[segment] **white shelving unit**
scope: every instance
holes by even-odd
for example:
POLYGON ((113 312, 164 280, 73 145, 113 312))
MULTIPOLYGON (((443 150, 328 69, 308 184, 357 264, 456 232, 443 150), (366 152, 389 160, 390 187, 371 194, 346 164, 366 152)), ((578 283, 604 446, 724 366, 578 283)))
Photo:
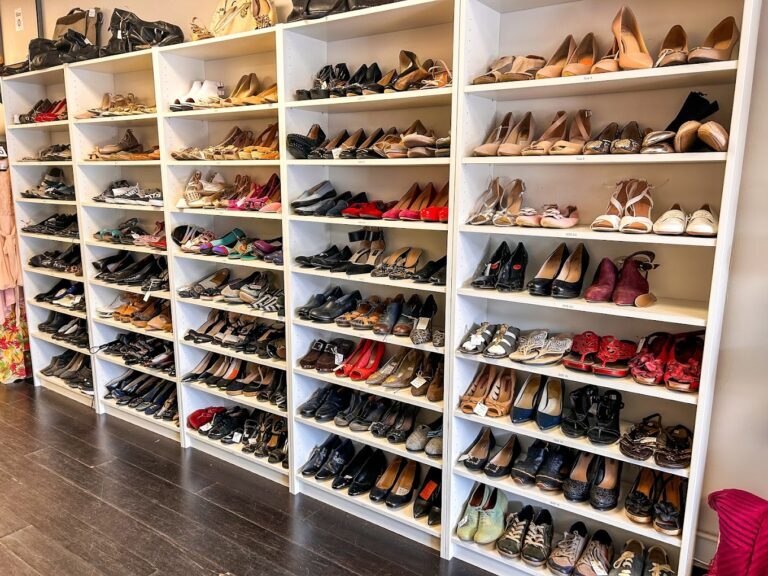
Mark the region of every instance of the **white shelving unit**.
POLYGON ((663 545, 672 554, 679 576, 689 576, 701 491, 756 46, 760 0, 631 1, 652 52, 674 22, 683 24, 695 46, 722 17, 733 14, 740 23, 741 39, 735 61, 502 84, 470 84, 499 55, 538 54, 548 57, 567 33, 597 32, 601 50, 609 45, 611 19, 623 3, 614 0, 405 0, 389 5, 220 38, 123 55, 4 78, 2 85, 19 228, 58 212, 77 213, 81 235, 73 240, 19 232, 36 384, 94 406, 97 412, 110 414, 271 479, 440 550, 442 557, 458 557, 499 574, 543 574, 494 550, 458 540, 454 530, 475 481, 506 491, 508 498, 552 509, 557 532, 576 519, 610 530, 618 548, 628 536, 663 545), (670 470, 624 457, 616 445, 600 447, 528 424, 460 412, 457 401, 484 363, 565 380, 567 391, 588 384, 624 394, 623 428, 657 410, 667 425, 682 423, 695 431, 691 468, 670 470), (624 461, 624 484, 630 484, 641 467, 667 472, 689 480, 683 535, 674 538, 629 521, 621 508, 604 513, 548 493, 471 472, 456 461, 483 425, 491 427, 499 440, 515 433, 525 447, 536 439, 624 461), (685 394, 554 366, 538 367, 455 352, 470 325, 485 320, 578 333, 588 330, 636 340, 655 331, 691 331, 707 327, 700 392, 685 394), (94 400, 39 372, 56 353, 75 348, 35 329, 57 305, 35 303, 34 296, 72 275, 27 266, 30 255, 71 245, 82 251, 88 312, 71 312, 72 317, 87 319, 93 348, 126 331, 162 339, 174 348, 177 377, 139 366, 130 367, 177 384, 181 427, 147 416, 104 399, 105 384, 129 368, 123 360, 96 350, 91 356, 96 391, 94 400), (592 133, 610 121, 638 120, 642 126, 663 127, 674 117, 689 91, 704 91, 721 106, 714 118, 730 129, 729 152, 658 155, 475 158, 470 153, 505 112, 534 112, 540 134, 556 110, 592 109, 592 133), (649 276, 659 302, 645 309, 472 289, 471 282, 482 259, 504 240, 524 243, 529 253, 529 278, 558 243, 584 243, 592 256, 592 270, 602 257, 615 258, 639 250, 653 250, 661 267, 649 276), (394 511, 365 497, 352 498, 298 472, 314 446, 332 433, 419 463, 423 477, 430 466, 442 473, 442 526, 414 519, 411 505, 394 511), (151 295, 171 302, 174 332, 161 334, 96 316, 95 309, 112 301, 120 290, 141 294, 140 287, 117 287, 94 278, 92 262, 119 249, 92 236, 132 216, 150 230, 160 219, 165 223, 168 251, 121 245, 138 259, 150 253, 167 256, 171 289, 151 295), (445 362, 445 398, 442 402, 298 367, 314 338, 383 341, 387 357, 404 348, 439 354, 445 362), (297 415, 299 406, 318 388, 331 384, 419 407, 420 423, 443 416, 444 452, 441 460, 407 452, 404 446, 297 415), (434 296, 440 309, 434 325, 446 327, 445 348, 297 318, 295 309, 333 284, 369 296, 434 296), (296 160, 286 150, 286 136, 319 123, 330 138, 341 129, 404 127, 416 119, 453 140, 450 158, 341 160, 296 160), (347 234, 368 225, 382 229, 389 253, 402 246, 419 246, 425 253, 421 263, 448 255, 446 287, 299 268, 293 258, 347 242, 347 234), (720 210, 718 238, 594 233, 587 226, 606 206, 613 183, 625 177, 647 178, 654 186, 655 218, 676 201, 691 210, 707 201, 720 210), (378 62, 383 71, 396 65, 400 47, 450 64, 455 80, 450 88, 323 100, 296 101, 294 91, 308 88, 320 67, 344 61, 352 72, 363 63, 378 62), (411 223, 293 215, 290 202, 319 181, 330 180, 338 191, 367 192, 370 200, 398 200, 414 182, 449 183, 450 223, 411 223), (288 418, 289 466, 273 465, 185 428, 186 417, 195 409, 215 405, 253 408, 288 418), (465 225, 477 198, 497 175, 526 181, 525 205, 578 204, 581 225, 565 230, 465 225), (282 184, 283 214, 184 209, 177 203, 192 172, 219 170, 229 182, 242 173, 261 183, 277 172, 282 184), (210 351, 287 372, 288 400, 286 412, 268 403, 180 380, 210 351), (261 320, 286 323, 287 361, 277 361, 183 339, 188 330, 200 327, 212 310, 242 313, 261 320), (236 277, 266 270, 285 292, 286 317, 234 305, 179 297, 175 291, 224 266, 236 277), (181 224, 198 224, 221 234, 239 226, 250 236, 283 238, 284 265, 222 259, 182 253, 172 241, 171 231, 181 224), (265 86, 277 81, 280 103, 173 113, 168 104, 198 79, 221 80, 229 91, 243 74, 255 71, 265 86), (171 159, 172 150, 215 143, 234 125, 258 131, 274 121, 280 125, 280 160, 191 162, 171 159), (111 181, 122 178, 163 189, 163 208, 99 203, 92 201, 111 181), (130 127, 145 147, 159 145, 162 160, 101 162, 86 159, 93 146, 115 141, 130 127), (99 104, 104 92, 133 93, 143 102, 157 103, 157 114, 74 120, 77 113, 99 104), (20 198, 54 165, 77 187, 75 203, 20 198), (13 125, 13 115, 27 112, 38 99, 67 97, 71 120, 45 124, 13 125), (71 142, 72 162, 21 161, 47 145, 71 142))

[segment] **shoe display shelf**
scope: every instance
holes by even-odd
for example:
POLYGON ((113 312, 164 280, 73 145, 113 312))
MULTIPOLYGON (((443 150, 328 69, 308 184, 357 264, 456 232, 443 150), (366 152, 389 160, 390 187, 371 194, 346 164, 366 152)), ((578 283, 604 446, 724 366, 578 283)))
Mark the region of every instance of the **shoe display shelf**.
MULTIPOLYGON (((608 46, 611 19, 623 3, 613 0, 405 0, 391 4, 229 36, 117 56, 3 78, 2 83, 18 228, 56 213, 78 213, 81 236, 68 240, 19 233, 35 382, 118 417, 244 468, 440 550, 443 558, 458 557, 497 574, 543 574, 543 570, 501 556, 494 547, 462 542, 454 532, 475 481, 503 490, 509 498, 551 510, 556 534, 581 519, 592 529, 607 528, 617 544, 628 537, 665 546, 680 576, 689 576, 702 483, 754 62, 760 0, 744 0, 629 3, 642 23, 649 46, 657 46, 673 22, 684 24, 694 46, 722 16, 734 14, 742 32, 736 61, 540 80, 479 85, 470 83, 497 57, 510 54, 550 54, 567 32, 580 38, 596 25, 601 51, 608 46), (566 393, 587 384, 623 393, 622 430, 654 411, 661 413, 664 425, 683 424, 694 431, 692 464, 675 471, 624 456, 616 445, 598 446, 537 425, 461 412, 457 404, 479 369, 488 364, 516 370, 519 381, 530 373, 564 380, 566 393), (470 326, 483 321, 576 334, 589 330, 635 341, 655 331, 685 332, 707 328, 700 390, 692 395, 639 384, 630 377, 612 379, 555 365, 537 366, 456 352, 470 326), (534 114, 540 133, 558 110, 590 109, 593 135, 610 121, 662 127, 673 118, 689 91, 701 91, 721 106, 714 118, 730 131, 728 153, 478 158, 470 154, 506 112, 534 114), (484 261, 502 241, 523 242, 529 254, 527 280, 559 243, 584 244, 592 259, 585 286, 600 258, 618 258, 639 250, 652 250, 660 267, 649 274, 657 303, 643 309, 475 289, 470 283, 484 261), (619 507, 604 513, 554 494, 474 473, 457 460, 483 426, 490 426, 500 444, 515 433, 526 451, 535 439, 619 460, 624 464, 619 507), (288 470, 186 428, 186 418, 197 408, 238 405, 280 415, 276 406, 182 379, 209 351, 287 372, 288 470), (442 524, 434 527, 413 518, 412 504, 396 510, 337 490, 299 472, 312 450, 332 433, 384 452, 418 461, 423 477, 429 466, 442 472, 442 524), (139 286, 119 286, 96 279, 92 263, 123 248, 93 237, 134 216, 147 231, 164 221, 170 288, 150 295, 171 302, 174 332, 158 334, 97 316, 96 309, 111 303, 121 291, 144 295, 139 286), (369 339, 386 344, 385 359, 404 348, 439 353, 445 361, 445 397, 442 402, 299 367, 299 361, 316 338, 369 339), (72 315, 89 320, 95 400, 39 371, 71 346, 35 329, 58 305, 33 301, 36 296, 67 276, 27 266, 32 254, 74 246, 82 251, 87 310, 72 315), (442 459, 408 453, 403 445, 298 415, 298 409, 316 390, 330 384, 419 407, 418 422, 431 422, 442 413, 444 444, 442 459), (440 310, 432 323, 447 330, 443 348, 297 317, 297 309, 332 285, 367 297, 434 296, 440 310), (330 139, 342 129, 405 128, 417 119, 440 136, 452 135, 451 156, 439 158, 296 160, 287 152, 286 136, 319 124, 330 139), (175 350, 176 376, 136 365, 136 371, 155 375, 177 384, 180 427, 104 400, 105 386, 129 367, 124 360, 96 348, 129 331, 165 339, 175 350), (345 61, 351 69, 375 61, 383 68, 396 67, 400 48, 449 63, 455 79, 452 88, 298 101, 294 91, 309 88, 320 67, 345 61), (721 213, 717 238, 591 232, 589 222, 604 211, 617 180, 646 177, 653 187, 656 217, 676 202, 691 209, 708 202, 721 213), (387 255, 406 245, 424 250, 419 264, 447 255, 446 287, 299 267, 295 257, 316 254, 335 244, 356 247, 347 234, 368 227, 383 231, 387 255), (296 215, 289 204, 324 179, 339 192, 367 192, 369 200, 398 201, 413 183, 450 184, 449 223, 430 223, 296 215), (582 222, 570 230, 466 225, 478 199, 495 176, 525 180, 524 206, 578 204, 582 222), (182 200, 186 184, 196 170, 219 172, 230 183, 241 173, 262 184, 275 172, 282 183, 283 214, 187 208, 182 200), (672 537, 628 520, 623 509, 624 496, 642 466, 689 480, 683 533, 672 537), (286 324, 287 360, 279 361, 183 338, 190 329, 198 329, 215 310, 286 324), (262 270, 285 292, 285 317, 236 304, 178 297, 178 290, 225 266, 235 279, 262 270), (284 265, 183 253, 170 236, 179 225, 199 225, 222 235, 237 227, 253 238, 283 238, 284 265), (265 86, 277 81, 280 103, 171 112, 169 103, 187 94, 195 80, 220 80, 228 93, 242 75, 254 72, 265 86), (218 143, 235 126, 257 133, 278 121, 280 160, 190 161, 173 159, 172 151, 218 143), (121 179, 163 189, 164 207, 111 204, 93 201, 112 181, 121 179), (78 120, 74 115, 100 105, 104 93, 134 93, 141 103, 157 103, 157 113, 78 120), (129 128, 146 150, 159 145, 161 160, 87 160, 94 147, 118 142, 129 128), (20 198, 20 192, 37 186, 48 169, 59 165, 76 189, 76 202, 20 198), (40 99, 67 97, 70 121, 14 126, 13 115, 25 113, 40 99), (72 143, 72 162, 21 161, 51 144, 72 143)), ((126 246, 136 259, 163 251, 126 246)))
POLYGON ((65 98, 65 69, 61 66, 43 71, 26 73, 3 79, 2 86, 5 116, 7 147, 16 214, 19 250, 30 338, 30 352, 34 369, 35 386, 43 386, 89 406, 94 406, 94 397, 85 394, 77 388, 72 388, 59 378, 44 375, 39 371, 49 365, 53 357, 70 350, 88 355, 88 350, 53 338, 52 334, 42 332, 36 327, 56 311, 74 318, 85 318, 83 312, 75 312, 51 302, 36 302, 35 295, 49 292, 60 280, 75 279, 72 275, 50 269, 31 267, 28 263, 30 257, 43 252, 56 250, 63 251, 72 246, 80 250, 80 238, 64 238, 45 234, 25 233, 20 230, 25 226, 40 222, 56 214, 79 214, 78 202, 38 198, 23 198, 21 192, 37 187, 48 170, 55 166, 61 167, 67 182, 73 183, 73 162, 46 162, 23 160, 35 157, 44 149, 52 145, 69 143, 69 121, 31 124, 15 124, 14 117, 26 113, 40 100, 47 98, 52 101, 65 98))
MULTIPOLYGON (((292 467, 296 489, 435 548, 440 548, 443 526, 427 526, 426 518, 414 519, 411 505, 396 510, 370 501, 367 495, 352 497, 344 490, 332 490, 330 483, 303 476, 299 470, 314 448, 332 434, 351 439, 358 449, 364 444, 383 451, 389 461, 398 455, 418 462, 422 481, 429 468, 442 468, 444 463, 421 452, 409 453, 403 444, 394 444, 370 434, 300 416, 297 409, 318 389, 331 384, 420 407, 417 423, 434 421, 443 411, 443 404, 411 395, 410 386, 401 391, 299 368, 299 362, 315 339, 345 338, 356 343, 364 339, 386 343, 385 360, 406 347, 444 355, 449 347, 437 348, 430 342, 416 345, 407 337, 374 335, 371 330, 357 330, 299 318, 296 311, 314 295, 338 285, 345 294, 357 290, 365 298, 377 295, 383 300, 403 293, 406 300, 416 293, 422 300, 433 295, 439 307, 433 326, 439 329, 450 322, 448 287, 360 274, 332 273, 326 269, 300 267, 295 257, 314 255, 334 245, 355 251, 359 243, 350 241, 348 234, 365 229, 382 230, 385 244, 384 258, 401 248, 412 247, 423 249, 417 268, 449 254, 449 224, 298 215, 289 204, 318 183, 329 180, 338 194, 366 192, 369 201, 397 202, 415 182, 423 187, 432 181, 438 189, 450 183, 450 198, 454 195, 450 158, 354 159, 298 160, 286 153, 283 171, 283 212, 288 224, 288 251, 286 261, 289 288, 286 308, 291 332, 291 369, 292 467)), ((280 83, 285 103, 281 111, 281 134, 304 133, 317 123, 329 139, 345 128, 350 134, 361 127, 367 134, 380 127, 386 130, 395 125, 401 132, 418 119, 441 136, 449 136, 454 126, 454 88, 449 88, 298 101, 295 91, 312 88, 312 80, 322 67, 345 61, 351 73, 363 64, 378 63, 384 73, 397 66, 398 50, 409 49, 423 58, 441 59, 455 68, 457 61, 455 56, 454 3, 446 0, 404 1, 374 9, 285 25, 282 31, 284 68, 280 83)), ((449 258, 447 277, 450 283, 452 263, 449 258)))
POLYGON ((473 325, 480 322, 507 323, 524 331, 536 328, 573 334, 589 331, 635 341, 660 330, 674 334, 706 328, 700 390, 690 394, 639 384, 630 377, 612 378, 571 370, 559 364, 536 366, 453 351, 451 389, 446 392, 446 411, 452 415, 450 441, 445 450, 446 466, 450 468, 449 502, 443 521, 448 533, 448 556, 455 556, 496 573, 542 574, 544 570, 501 555, 494 546, 463 542, 454 533, 475 482, 504 491, 510 500, 551 510, 557 535, 579 519, 592 531, 602 527, 612 534, 617 552, 628 537, 638 538, 647 545, 661 544, 669 553, 677 574, 689 576, 701 493, 726 286, 747 119, 760 2, 738 0, 700 4, 656 1, 628 3, 637 15, 649 46, 658 46, 672 24, 683 24, 691 38, 703 38, 715 23, 727 15, 736 16, 742 38, 734 61, 548 79, 473 85, 471 80, 484 72, 493 60, 503 55, 551 54, 561 39, 571 32, 577 40, 594 30, 602 51, 610 42, 610 22, 624 3, 601 0, 545 2, 498 2, 491 0, 466 0, 462 3, 457 133, 456 186, 463 191, 453 208, 455 275, 453 341, 455 351, 473 325), (636 461, 619 452, 618 445, 597 446, 585 438, 572 439, 557 429, 541 430, 534 421, 515 425, 508 416, 497 418, 459 410, 459 401, 479 370, 487 364, 515 370, 519 384, 531 373, 565 381, 564 409, 567 413, 569 392, 586 384, 623 393, 622 431, 649 414, 660 412, 664 427, 680 423, 694 431, 692 463, 687 469, 664 469, 652 460, 636 461), (532 111, 539 135, 559 109, 573 117, 578 109, 590 109, 593 135, 613 120, 621 126, 632 120, 657 129, 672 120, 690 91, 702 92, 721 106, 713 119, 730 129, 728 153, 485 157, 472 157, 473 149, 484 142, 490 129, 509 111, 517 120, 532 111), (504 240, 513 248, 522 241, 528 253, 526 280, 533 278, 550 253, 563 241, 572 252, 582 242, 589 252, 591 265, 585 275, 585 289, 602 257, 616 259, 639 250, 653 251, 659 268, 649 272, 650 287, 658 302, 644 308, 529 295, 528 291, 503 293, 470 285, 485 261, 504 240), (509 476, 497 480, 466 468, 458 458, 472 443, 483 425, 491 427, 499 447, 514 433, 526 451, 535 439, 623 461, 622 488, 616 509, 605 512, 566 500, 562 495, 516 484, 509 476), (692 210, 708 202, 721 214, 717 238, 592 232, 588 224, 604 211, 616 182, 626 178, 645 178, 653 187, 653 220, 677 202, 692 210), (523 206, 539 209, 546 204, 578 205, 581 225, 567 229, 479 226, 467 224, 482 194, 495 177, 524 180, 523 206), (642 466, 688 479, 683 531, 676 537, 657 532, 652 525, 632 523, 622 509, 627 492, 642 466))
POLYGON ((269 125, 279 122, 279 104, 268 104, 172 111, 169 104, 184 97, 197 80, 215 80, 223 83, 225 92, 229 94, 244 74, 256 73, 263 88, 278 81, 278 29, 272 28, 157 49, 155 55, 163 166, 163 180, 172 294, 177 345, 182 443, 285 485, 289 484, 290 474, 282 466, 242 451, 239 444, 228 445, 211 439, 186 426, 187 417, 196 409, 212 406, 240 406, 286 417, 287 413, 266 402, 242 395, 232 396, 201 383, 181 381, 181 376, 191 371, 208 352, 244 360, 257 365, 287 371, 286 362, 261 358, 212 343, 197 343, 183 338, 189 330, 200 328, 210 313, 218 310, 236 314, 270 324, 285 321, 278 313, 259 311, 245 304, 234 304, 179 296, 177 291, 224 267, 230 270, 230 279, 244 278, 259 270, 269 274, 273 288, 284 288, 283 267, 259 260, 234 259, 183 252, 169 236, 176 227, 184 225, 200 226, 221 236, 238 227, 250 238, 270 239, 285 236, 282 215, 235 210, 188 208, 184 199, 185 187, 195 171, 201 171, 204 178, 211 171, 217 172, 231 185, 237 175, 247 175, 254 183, 265 183, 272 174, 281 174, 281 160, 220 160, 190 161, 174 159, 171 153, 190 147, 204 148, 222 141, 233 127, 252 131, 256 137, 269 125))

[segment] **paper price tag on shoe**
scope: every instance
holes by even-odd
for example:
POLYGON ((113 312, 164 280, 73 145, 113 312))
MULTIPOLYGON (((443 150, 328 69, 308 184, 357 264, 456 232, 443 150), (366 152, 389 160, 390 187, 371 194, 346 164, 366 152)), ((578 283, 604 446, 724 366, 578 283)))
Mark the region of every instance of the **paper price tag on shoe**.
POLYGON ((486 416, 488 411, 488 407, 482 403, 478 403, 474 408, 474 413, 481 417, 485 417, 486 416))
POLYGON ((200 432, 208 432, 213 426, 213 425, 212 421, 201 426, 199 429, 200 432))
POLYGON ((242 440, 243 434, 240 432, 235 432, 233 435, 232 440, 234 444, 240 443, 242 440))
POLYGON ((421 387, 425 384, 427 383, 427 381, 423 376, 419 375, 411 381, 411 385, 417 389, 421 387))

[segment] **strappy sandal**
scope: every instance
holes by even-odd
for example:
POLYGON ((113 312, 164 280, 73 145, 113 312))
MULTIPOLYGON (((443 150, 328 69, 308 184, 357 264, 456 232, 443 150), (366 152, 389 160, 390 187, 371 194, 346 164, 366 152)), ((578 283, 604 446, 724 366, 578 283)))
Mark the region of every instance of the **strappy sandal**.
POLYGON ((587 372, 592 372, 592 367, 596 361, 596 355, 599 349, 600 341, 600 337, 594 332, 588 331, 574 336, 571 351, 567 357, 563 358, 562 365, 569 369, 587 372))
POLYGON ((393 280, 402 280, 411 278, 415 274, 416 268, 423 253, 422 249, 418 248, 410 248, 406 255, 401 265, 396 264, 390 272, 389 278, 393 280))
POLYGON ((461 352, 467 354, 478 354, 482 353, 491 341, 496 330, 497 326, 484 321, 481 325, 475 326, 465 338, 460 347, 461 352))
POLYGON ((514 179, 512 183, 505 187, 498 203, 498 209, 493 216, 492 221, 492 225, 503 227, 514 226, 517 218, 520 212, 525 190, 525 183, 520 179, 514 179))
POLYGON ((619 231, 623 233, 646 234, 652 232, 653 228, 653 222, 651 218, 651 212, 654 205, 653 199, 650 193, 651 187, 646 181, 635 181, 636 183, 625 205, 625 215, 621 218, 619 226, 619 231))
POLYGON ((594 425, 590 428, 587 434, 588 438, 593 444, 600 445, 610 445, 615 443, 619 440, 621 436, 619 420, 620 414, 620 410, 624 408, 621 392, 612 390, 607 390, 597 401, 596 415, 594 425))
POLYGON ((498 177, 491 181, 486 191, 481 196, 473 210, 471 215, 467 222, 470 225, 486 225, 492 223, 495 214, 503 193, 503 188, 498 177))
POLYGON ((520 329, 505 324, 500 324, 492 339, 483 352, 484 357, 496 359, 506 358, 516 349, 518 340, 520 336, 520 329))
POLYGON ((489 71, 473 79, 472 84, 476 85, 483 84, 488 84, 501 82, 502 75, 507 72, 511 72, 515 60, 515 56, 504 56, 495 60, 489 67, 489 71))
POLYGON ((517 349, 508 356, 511 361, 522 362, 535 358, 547 341, 548 331, 543 329, 536 329, 521 334, 518 340, 517 349))
POLYGON ((387 306, 391 303, 391 299, 386 299, 384 302, 380 302, 367 313, 352 319, 350 323, 353 328, 357 330, 371 330, 374 326, 380 322, 386 312, 387 306))
POLYGON ((658 332, 650 335, 641 342, 640 349, 630 361, 629 366, 633 380, 637 383, 647 385, 657 385, 662 382, 673 338, 671 334, 664 332, 658 332))
POLYGON ((422 81, 421 90, 450 87, 453 81, 453 73, 444 60, 436 60, 433 66, 428 69, 428 71, 431 77, 422 81))
POLYGON ((522 156, 540 156, 547 155, 554 144, 562 140, 567 133, 567 113, 564 111, 558 111, 555 116, 550 125, 541 136, 541 137, 522 150, 522 156))
POLYGON ((566 354, 570 351, 572 343, 572 337, 568 334, 561 333, 548 338, 535 357, 521 361, 525 364, 539 366, 555 364, 559 363, 566 354))
POLYGON ((591 137, 591 125, 590 121, 591 111, 583 109, 578 111, 575 119, 569 126, 566 137, 562 140, 557 141, 549 150, 549 155, 577 155, 582 154, 585 144, 591 137))
POLYGON ((669 347, 669 356, 663 378, 665 386, 670 390, 690 393, 698 391, 700 382, 704 343, 704 331, 678 336, 669 347))
POLYGON ((677 425, 672 427, 664 428, 659 436, 654 457, 656 464, 665 468, 680 469, 686 468, 690 465, 692 453, 693 433, 690 429, 682 425, 677 425))
POLYGON ((619 340, 612 336, 607 336, 600 339, 599 349, 596 355, 596 360, 592 366, 592 372, 599 375, 620 378, 626 377, 629 373, 629 360, 634 356, 638 346, 635 342, 624 340, 619 340))

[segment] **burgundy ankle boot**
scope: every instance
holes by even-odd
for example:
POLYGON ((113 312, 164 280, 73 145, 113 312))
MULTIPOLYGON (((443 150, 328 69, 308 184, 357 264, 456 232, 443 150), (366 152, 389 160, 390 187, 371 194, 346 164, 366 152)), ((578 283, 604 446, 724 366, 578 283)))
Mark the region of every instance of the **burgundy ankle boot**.
POLYGON ((596 272, 592 285, 587 288, 584 293, 584 297, 587 302, 609 302, 614 291, 619 273, 618 269, 612 260, 608 258, 603 258, 596 272))
POLYGON ((615 304, 622 306, 633 306, 638 297, 650 293, 649 284, 647 278, 647 272, 655 268, 659 265, 653 263, 655 256, 654 252, 644 251, 639 251, 628 256, 623 263, 613 295, 612 299, 615 304))

